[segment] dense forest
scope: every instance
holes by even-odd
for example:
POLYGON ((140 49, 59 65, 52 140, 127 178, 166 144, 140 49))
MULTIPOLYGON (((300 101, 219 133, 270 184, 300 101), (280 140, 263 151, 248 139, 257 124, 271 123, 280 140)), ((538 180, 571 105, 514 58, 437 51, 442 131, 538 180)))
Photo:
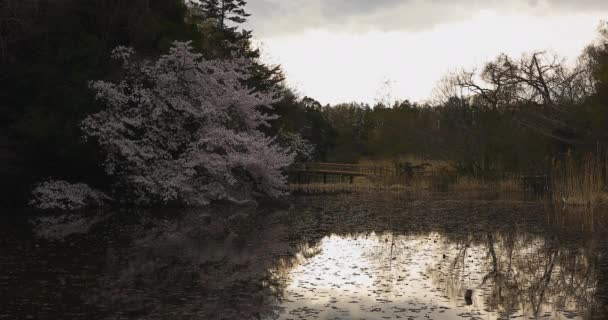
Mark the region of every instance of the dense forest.
POLYGON ((121 76, 121 65, 111 59, 110 51, 119 46, 133 47, 139 59, 156 58, 170 49, 175 41, 189 41, 194 51, 207 59, 247 59, 250 76, 244 84, 253 92, 272 93, 281 98, 261 111, 278 116, 263 131, 291 143, 295 140, 310 152, 299 152, 296 161, 312 160, 353 163, 365 159, 391 159, 407 155, 420 158, 446 161, 463 174, 478 175, 498 171, 535 172, 547 170, 548 163, 567 154, 577 158, 592 154, 604 158, 608 140, 608 49, 608 25, 600 24, 597 41, 586 48, 574 66, 548 52, 538 51, 519 57, 500 56, 475 70, 464 70, 446 75, 427 102, 413 103, 408 101, 371 105, 354 103, 325 106, 310 97, 299 97, 286 85, 280 66, 265 65, 260 58, 261 52, 252 45, 252 32, 239 27, 249 17, 245 1, 204 1, 196 3, 179 0, 110 0, 90 1, 0 0, 0 115, 0 171, 4 205, 24 205, 35 183, 51 177, 85 183, 102 189, 111 182, 101 165, 104 156, 94 141, 84 139, 80 123, 89 116, 105 108, 89 85, 94 79, 111 81, 121 76))

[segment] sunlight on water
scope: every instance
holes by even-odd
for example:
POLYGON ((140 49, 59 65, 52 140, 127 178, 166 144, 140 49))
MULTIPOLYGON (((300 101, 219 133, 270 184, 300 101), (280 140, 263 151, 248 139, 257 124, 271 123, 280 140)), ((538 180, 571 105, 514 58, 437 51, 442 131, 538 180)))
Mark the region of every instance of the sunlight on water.
POLYGON ((316 255, 298 262, 286 275, 287 285, 281 305, 280 319, 478 319, 524 318, 577 319, 583 316, 577 313, 578 304, 588 302, 593 293, 593 281, 590 274, 572 273, 573 268, 585 266, 584 258, 552 248, 539 238, 522 236, 515 238, 509 235, 486 235, 483 243, 462 239, 449 239, 437 233, 410 236, 372 233, 367 235, 341 237, 334 235, 326 237, 319 243, 316 255), (580 290, 571 298, 566 299, 561 290, 580 290), (473 290, 471 299, 464 299, 467 289, 473 290), (546 301, 539 305, 538 301, 546 301))

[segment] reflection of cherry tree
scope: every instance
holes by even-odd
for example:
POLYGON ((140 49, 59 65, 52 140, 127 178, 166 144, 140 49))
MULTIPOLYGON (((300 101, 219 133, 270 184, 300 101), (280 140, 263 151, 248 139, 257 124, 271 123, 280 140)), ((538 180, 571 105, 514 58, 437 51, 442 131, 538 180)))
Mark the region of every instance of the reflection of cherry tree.
POLYGON ((278 294, 284 289, 284 280, 273 277, 268 271, 277 263, 278 256, 285 256, 290 250, 286 244, 275 240, 286 237, 285 230, 276 222, 274 217, 266 217, 263 224, 256 221, 254 208, 238 208, 238 213, 223 218, 219 216, 226 213, 193 211, 185 214, 179 219, 167 220, 143 217, 135 226, 130 226, 127 233, 131 235, 132 247, 109 250, 106 257, 106 272, 99 282, 100 286, 93 296, 93 303, 111 307, 113 315, 128 312, 138 317, 149 319, 170 319, 177 315, 203 319, 255 319, 272 317, 275 311, 271 307, 278 294))

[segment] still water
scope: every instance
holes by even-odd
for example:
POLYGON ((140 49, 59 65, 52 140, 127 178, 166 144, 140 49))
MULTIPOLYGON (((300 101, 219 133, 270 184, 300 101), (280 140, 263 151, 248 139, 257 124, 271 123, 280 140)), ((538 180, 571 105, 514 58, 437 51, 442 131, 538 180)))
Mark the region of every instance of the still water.
POLYGON ((468 198, 450 196, 412 197, 339 195, 295 197, 285 203, 250 207, 222 207, 184 212, 136 212, 106 213, 92 217, 63 218, 59 224, 35 224, 32 219, 3 220, 0 265, 0 319, 608 319, 608 244, 606 216, 602 208, 563 208, 539 201, 468 198))

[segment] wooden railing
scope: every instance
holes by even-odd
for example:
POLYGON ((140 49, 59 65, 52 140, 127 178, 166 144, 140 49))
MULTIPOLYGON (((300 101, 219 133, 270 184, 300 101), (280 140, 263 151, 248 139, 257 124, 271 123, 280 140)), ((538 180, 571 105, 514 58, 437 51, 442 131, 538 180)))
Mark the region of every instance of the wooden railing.
MULTIPOLYGON (((439 174, 444 174, 446 173, 427 169, 423 166, 414 166, 407 168, 396 168, 395 166, 365 165, 337 163, 295 163, 290 166, 288 171, 292 173, 310 173, 329 174, 359 176, 373 176, 382 177, 399 176, 422 177, 430 177, 439 174)), ((485 177, 491 179, 502 179, 511 178, 518 179, 546 177, 546 175, 531 174, 501 171, 485 173, 485 177)))
POLYGON ((290 168, 290 172, 301 173, 317 173, 332 174, 358 176, 387 176, 396 174, 394 168, 385 166, 379 166, 359 165, 351 164, 329 163, 295 163, 290 168))

